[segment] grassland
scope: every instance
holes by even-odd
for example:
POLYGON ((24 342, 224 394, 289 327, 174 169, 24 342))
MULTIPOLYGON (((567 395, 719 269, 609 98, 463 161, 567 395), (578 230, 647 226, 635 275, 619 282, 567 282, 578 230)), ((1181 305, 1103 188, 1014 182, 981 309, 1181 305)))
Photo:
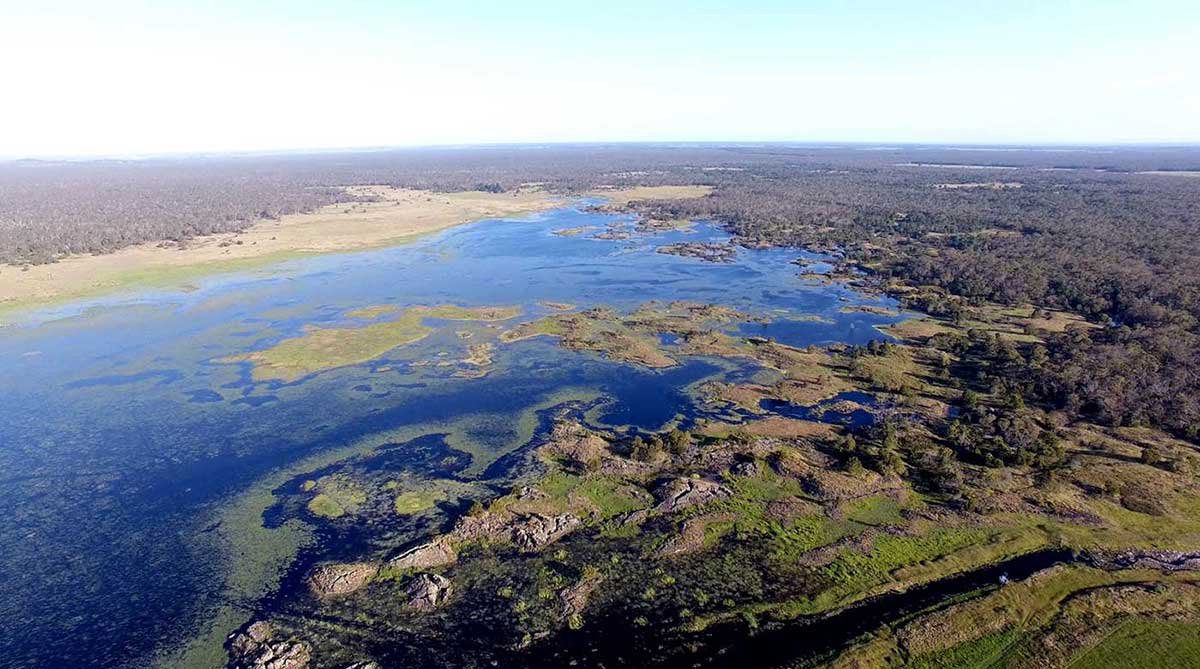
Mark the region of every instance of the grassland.
POLYGON ((629 188, 607 188, 594 190, 586 194, 591 197, 601 197, 606 198, 611 206, 622 207, 632 202, 642 200, 657 200, 686 199, 702 197, 711 193, 713 189, 709 186, 695 185, 685 185, 681 186, 644 186, 629 188))
POLYGON ((865 669, 905 668, 920 669, 999 669, 1145 667, 1193 667, 1200 661, 1200 619, 1197 612, 1200 590, 1191 575, 1142 570, 1105 571, 1079 566, 1055 566, 1004 588, 994 588, 963 601, 879 631, 841 655, 835 665, 865 669))
MULTIPOLYGON (((222 363, 253 363, 252 376, 257 381, 278 380, 288 382, 322 371, 362 363, 374 359, 395 348, 419 341, 434 331, 433 327, 425 323, 426 319, 461 321, 501 321, 516 317, 521 311, 515 307, 486 307, 470 308, 451 305, 420 306, 404 309, 396 318, 358 327, 309 327, 302 336, 286 339, 267 349, 219 359, 222 363)), ((377 310, 359 309, 345 315, 358 318, 385 313, 377 310)))

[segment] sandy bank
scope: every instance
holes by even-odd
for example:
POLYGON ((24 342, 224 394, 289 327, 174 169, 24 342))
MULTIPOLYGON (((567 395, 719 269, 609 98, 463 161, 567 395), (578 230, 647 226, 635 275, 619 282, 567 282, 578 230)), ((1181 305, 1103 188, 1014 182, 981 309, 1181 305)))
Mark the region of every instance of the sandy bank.
POLYGON ((394 244, 460 224, 486 218, 515 216, 561 206, 562 198, 537 190, 498 194, 479 192, 439 193, 375 186, 349 188, 353 194, 379 197, 378 201, 333 204, 311 213, 285 216, 276 221, 262 221, 243 232, 199 237, 180 245, 168 242, 140 244, 101 256, 82 255, 65 258, 56 263, 27 268, 0 267, 0 312, 104 294, 129 287, 179 284, 207 274, 251 268, 305 255, 362 250, 394 244))
MULTIPOLYGON (((131 287, 180 285, 209 274, 255 268, 302 256, 363 250, 396 244, 460 224, 488 218, 511 217, 562 206, 565 198, 535 189, 504 193, 470 192, 442 193, 377 186, 349 187, 352 194, 377 197, 378 201, 335 204, 311 213, 285 216, 276 221, 264 220, 243 232, 199 237, 180 244, 165 242, 140 244, 109 254, 72 256, 55 263, 26 268, 0 266, 0 317, 17 310, 106 294, 131 287)), ((624 202, 636 199, 694 197, 708 193, 708 188, 667 186, 607 190, 591 193, 624 202)))

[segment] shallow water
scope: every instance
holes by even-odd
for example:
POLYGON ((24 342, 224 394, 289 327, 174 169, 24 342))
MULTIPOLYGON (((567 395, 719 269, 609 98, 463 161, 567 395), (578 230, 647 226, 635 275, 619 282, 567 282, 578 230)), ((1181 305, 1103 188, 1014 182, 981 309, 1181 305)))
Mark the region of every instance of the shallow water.
POLYGON ((515 221, 486 221, 452 229, 405 246, 290 262, 262 271, 210 278, 184 291, 145 291, 41 311, 0 332, 0 544, 0 657, 11 667, 144 665, 147 652, 190 633, 207 610, 219 602, 227 561, 197 547, 223 504, 272 472, 390 432, 457 434, 475 458, 459 475, 470 478, 527 440, 529 413, 572 398, 602 401, 588 416, 596 424, 651 430, 697 414, 687 387, 710 377, 737 378, 754 372, 743 362, 694 358, 660 372, 605 361, 598 355, 563 350, 546 338, 497 345, 494 368, 484 379, 456 378, 462 364, 436 364, 463 358, 468 343, 486 340, 498 330, 479 323, 436 323, 435 334, 362 365, 332 370, 289 383, 253 381, 248 364, 217 364, 217 358, 261 349, 302 333, 304 326, 362 324, 343 312, 378 305, 520 305, 524 312, 514 323, 552 313, 541 301, 631 309, 650 299, 719 303, 773 319, 768 326, 744 325, 742 330, 799 346, 884 338, 874 327, 899 318, 844 310, 852 305, 896 306, 888 299, 863 296, 840 284, 818 285, 800 279, 796 258, 819 264, 823 257, 794 250, 739 251, 736 263, 718 264, 654 252, 656 246, 684 241, 722 241, 728 236, 713 226, 617 241, 557 236, 552 230, 629 220, 566 208, 515 221), (464 341, 456 331, 476 333, 464 341))

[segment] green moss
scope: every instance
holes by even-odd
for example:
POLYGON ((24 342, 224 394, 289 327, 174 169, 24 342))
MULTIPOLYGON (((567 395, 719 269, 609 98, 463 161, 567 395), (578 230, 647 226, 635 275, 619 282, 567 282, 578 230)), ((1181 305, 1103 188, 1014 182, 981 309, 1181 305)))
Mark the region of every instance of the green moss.
POLYGON ((424 491, 410 491, 402 493, 395 498, 394 503, 395 511, 399 514, 415 514, 433 507, 439 501, 446 497, 442 492, 434 490, 426 490, 424 491))
POLYGON ((331 519, 340 517, 345 514, 345 509, 327 494, 322 493, 315 496, 307 505, 309 512, 317 516, 331 519))

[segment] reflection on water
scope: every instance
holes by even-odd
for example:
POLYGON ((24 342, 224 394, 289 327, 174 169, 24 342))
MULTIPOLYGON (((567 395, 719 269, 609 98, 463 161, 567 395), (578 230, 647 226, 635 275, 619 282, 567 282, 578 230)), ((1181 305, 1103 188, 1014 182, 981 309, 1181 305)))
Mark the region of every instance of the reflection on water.
POLYGON ((450 230, 406 246, 290 262, 267 271, 208 279, 192 292, 149 291, 55 308, 0 331, 0 505, 0 653, 8 667, 124 666, 173 635, 186 634, 220 597, 225 562, 194 548, 220 504, 272 471, 389 431, 453 435, 447 439, 464 457, 448 458, 448 474, 475 477, 530 435, 519 416, 566 398, 602 398, 587 415, 595 424, 653 430, 697 414, 686 388, 707 377, 743 378, 755 372, 743 362, 695 359, 658 371, 605 362, 597 355, 566 351, 544 338, 497 346, 493 363, 482 378, 460 378, 468 344, 493 340, 509 324, 447 323, 425 339, 371 361, 288 382, 253 380, 249 365, 216 364, 215 359, 261 349, 303 333, 305 327, 362 324, 344 312, 379 305, 520 305, 524 321, 554 312, 545 302, 630 309, 650 299, 717 303, 773 318, 769 325, 743 324, 742 331, 801 346, 837 342, 860 343, 883 337, 874 327, 897 317, 843 311, 847 305, 895 306, 888 300, 862 297, 841 284, 813 285, 798 277, 797 256, 818 264, 821 257, 787 250, 739 250, 736 263, 714 264, 653 251, 660 244, 727 239, 713 226, 618 242, 553 235, 552 229, 606 224, 617 217, 564 209, 517 221, 489 221, 450 230))

